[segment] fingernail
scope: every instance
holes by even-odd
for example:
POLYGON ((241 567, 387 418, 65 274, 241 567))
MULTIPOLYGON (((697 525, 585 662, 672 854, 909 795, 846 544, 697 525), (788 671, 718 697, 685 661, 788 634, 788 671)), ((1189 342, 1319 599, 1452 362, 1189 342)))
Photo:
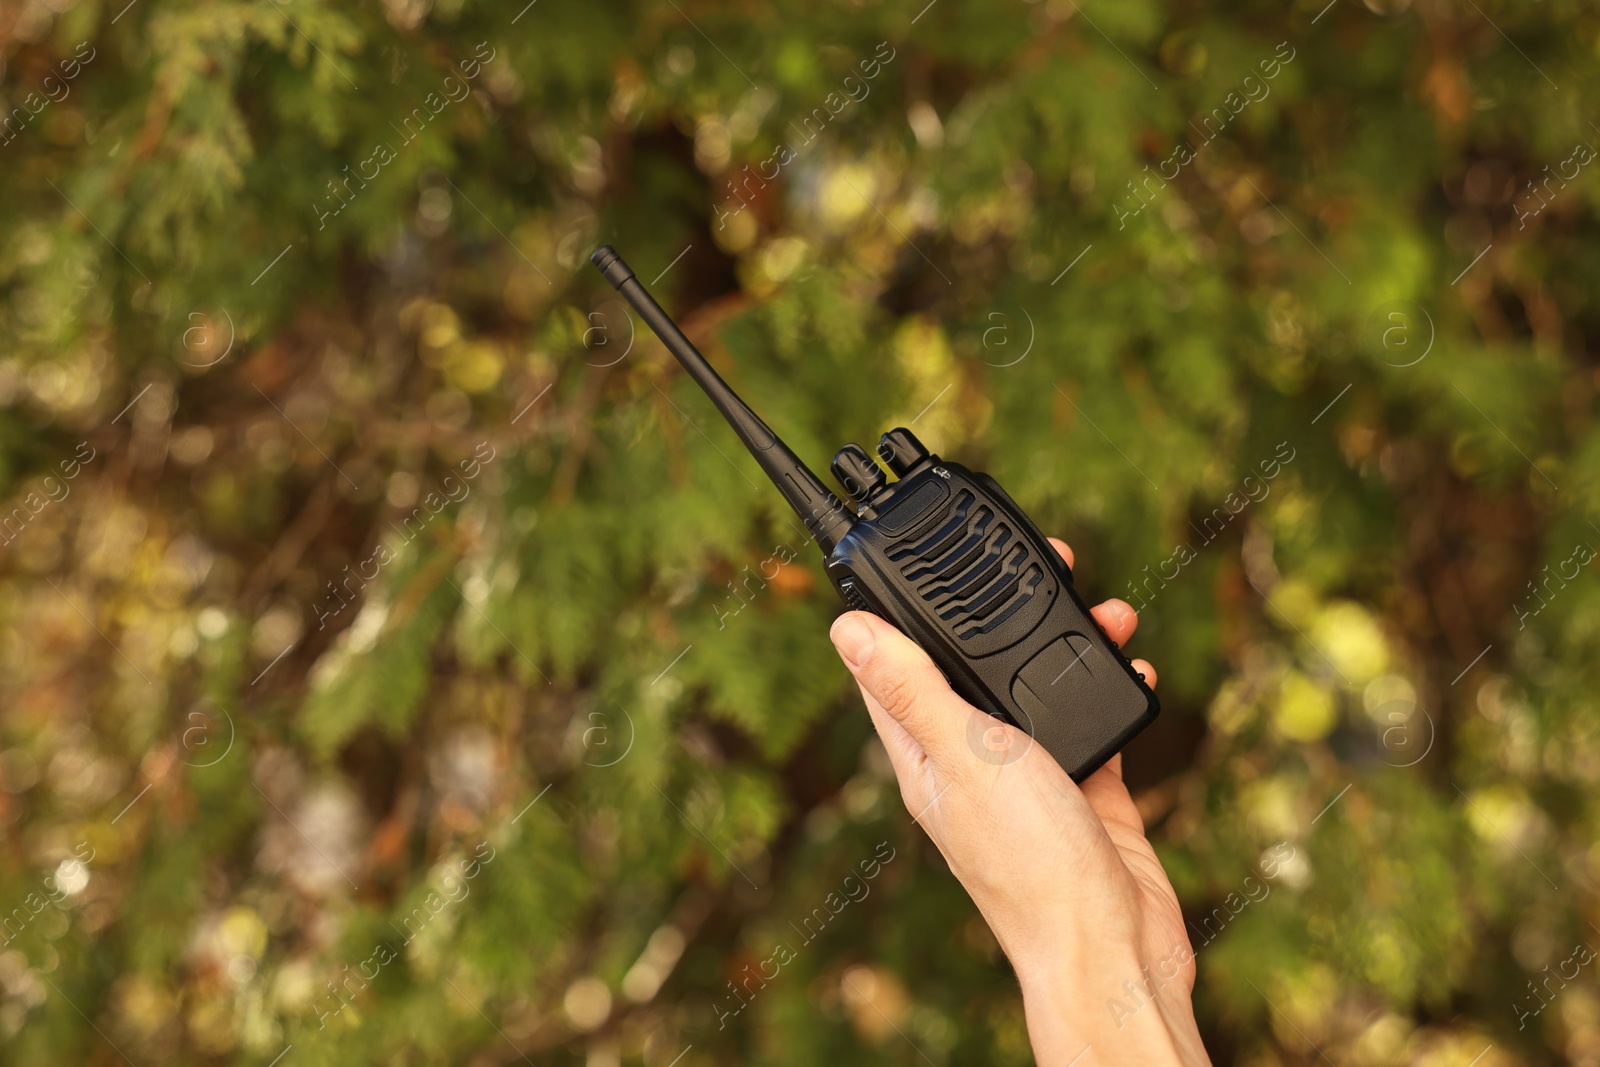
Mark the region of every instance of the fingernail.
POLYGON ((851 615, 845 615, 837 619, 830 631, 830 636, 839 654, 852 669, 858 669, 870 659, 875 645, 875 639, 871 630, 864 622, 851 615))

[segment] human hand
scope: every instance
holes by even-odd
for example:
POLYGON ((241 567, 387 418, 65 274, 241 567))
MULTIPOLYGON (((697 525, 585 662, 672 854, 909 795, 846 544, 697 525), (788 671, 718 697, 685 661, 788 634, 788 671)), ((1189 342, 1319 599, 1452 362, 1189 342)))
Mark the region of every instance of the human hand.
MULTIPOLYGON (((1120 753, 1079 786, 1025 733, 986 715, 956 695, 926 653, 886 621, 868 613, 850 611, 834 622, 830 637, 854 676, 895 771, 904 801, 975 902, 1019 975, 1035 1058, 1042 1067, 1074 1064, 1209 1064, 1192 1014, 1193 956, 1176 896, 1144 832, 1142 820, 1121 777, 1120 753)), ((1093 608, 1093 616, 1120 647, 1136 629, 1137 615, 1128 604, 1115 598, 1093 608)), ((1149 662, 1132 661, 1152 686, 1157 678, 1149 662)), ((1050 539, 1070 567, 1074 556, 1066 543, 1050 539)))

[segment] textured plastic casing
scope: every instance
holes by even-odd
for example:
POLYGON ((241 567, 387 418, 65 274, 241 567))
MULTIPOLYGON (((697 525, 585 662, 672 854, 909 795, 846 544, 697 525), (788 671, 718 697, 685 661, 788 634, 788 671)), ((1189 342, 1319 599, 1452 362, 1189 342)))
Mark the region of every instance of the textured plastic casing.
POLYGON ((1155 718, 1160 708, 1155 694, 1096 623, 1074 588, 1071 570, 1028 517, 991 477, 929 455, 879 496, 829 554, 826 572, 847 606, 883 616, 925 650, 958 694, 976 707, 1025 731, 1081 783, 1155 718))

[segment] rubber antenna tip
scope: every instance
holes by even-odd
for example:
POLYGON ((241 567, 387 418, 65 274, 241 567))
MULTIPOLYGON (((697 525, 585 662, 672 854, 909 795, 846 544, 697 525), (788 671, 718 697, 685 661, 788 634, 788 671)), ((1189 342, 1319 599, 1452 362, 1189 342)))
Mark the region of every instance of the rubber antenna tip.
POLYGON ((590 256, 591 260, 613 286, 620 289, 623 283, 635 276, 617 252, 610 246, 601 246, 590 256))

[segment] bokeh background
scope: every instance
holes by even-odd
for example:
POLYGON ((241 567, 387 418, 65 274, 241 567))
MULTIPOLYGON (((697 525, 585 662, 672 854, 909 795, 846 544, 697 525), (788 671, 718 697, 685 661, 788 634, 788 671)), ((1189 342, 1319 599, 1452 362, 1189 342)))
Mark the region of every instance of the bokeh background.
POLYGON ((941 454, 993 473, 1045 528, 1075 544, 1081 590, 1142 606, 1134 652, 1157 663, 1165 714, 1127 753, 1127 774, 1192 923, 1200 1025, 1219 1064, 1504 1065, 1600 1062, 1596 812, 1600 438, 1596 438, 1600 5, 1576 0, 1292 0, 1219 4, 1148 0, 646 0, 642 2, 11 0, 0 15, 0 1033, 5 1064, 1022 1064, 1030 1061, 1019 994, 992 936, 909 816, 825 631, 838 608, 812 547, 705 400, 585 261, 595 244, 614 242, 720 369, 819 472, 838 445, 908 423, 941 454))

